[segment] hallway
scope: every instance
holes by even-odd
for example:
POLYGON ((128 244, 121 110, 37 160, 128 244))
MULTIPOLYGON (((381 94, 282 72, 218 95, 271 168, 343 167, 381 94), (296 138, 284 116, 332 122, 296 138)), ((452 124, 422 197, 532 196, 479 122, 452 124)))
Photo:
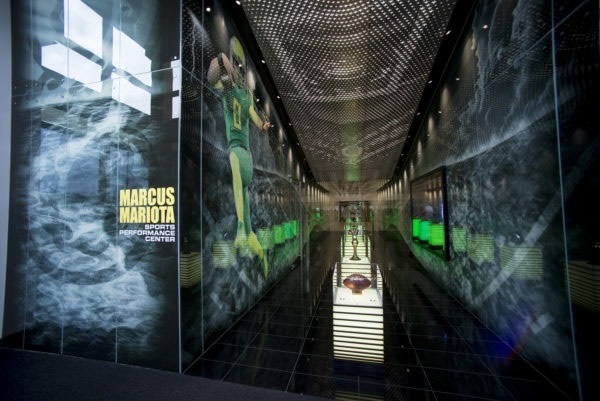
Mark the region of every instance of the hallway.
MULTIPOLYGON (((316 252, 311 252, 311 269, 296 267, 229 330, 222 335, 184 374, 340 400, 535 400, 539 399, 570 400, 550 383, 461 307, 453 302, 431 282, 405 250, 389 246, 381 234, 375 241, 377 250, 374 259, 386 254, 382 293, 383 336, 383 359, 377 360, 377 351, 358 353, 354 357, 340 356, 336 326, 334 294, 334 271, 318 260, 316 252)), ((318 240, 319 247, 327 243, 335 247, 339 233, 328 233, 318 240)), ((366 344, 357 330, 353 347, 373 350, 378 347, 366 344)))

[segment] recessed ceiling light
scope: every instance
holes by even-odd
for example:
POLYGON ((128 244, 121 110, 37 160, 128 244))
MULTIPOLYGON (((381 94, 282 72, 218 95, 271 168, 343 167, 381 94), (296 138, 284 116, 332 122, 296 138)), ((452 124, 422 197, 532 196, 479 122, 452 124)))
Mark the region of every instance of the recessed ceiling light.
POLYGON ((458 81, 461 79, 458 77, 456 77, 455 80, 458 81))
POLYGON ((240 0, 237 0, 235 1, 237 5, 241 5, 241 4, 240 0))
POLYGON ((445 35, 449 35, 451 32, 451 30, 448 30, 445 35))
POLYGON ((427 84, 430 84, 434 81, 431 80, 427 82, 429 83, 427 84))
POLYGON ((482 28, 484 29, 484 30, 489 28, 490 27, 486 24, 484 25, 483 26, 482 28))
POLYGON ((264 59, 261 59, 261 63, 265 64, 266 63, 264 59))
POLYGON ((211 8, 210 7, 206 7, 206 12, 210 12, 211 10, 211 8))

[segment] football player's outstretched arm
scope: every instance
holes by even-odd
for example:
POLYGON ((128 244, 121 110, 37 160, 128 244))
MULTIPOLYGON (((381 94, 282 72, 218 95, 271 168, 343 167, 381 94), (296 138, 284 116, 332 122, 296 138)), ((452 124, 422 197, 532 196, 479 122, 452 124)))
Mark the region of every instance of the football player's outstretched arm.
POLYGON ((249 109, 249 114, 251 119, 255 126, 261 130, 261 131, 265 131, 269 129, 271 126, 270 122, 267 120, 260 117, 255 108, 253 101, 249 109))
POLYGON ((226 86, 231 84, 231 80, 233 68, 228 58, 224 53, 221 53, 211 61, 208 68, 207 77, 209 84, 216 87, 222 85, 226 86))

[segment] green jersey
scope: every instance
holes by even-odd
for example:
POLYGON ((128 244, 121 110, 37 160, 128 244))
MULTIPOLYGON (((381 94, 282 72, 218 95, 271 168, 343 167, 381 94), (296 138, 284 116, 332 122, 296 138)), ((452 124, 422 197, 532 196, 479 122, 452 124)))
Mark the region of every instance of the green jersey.
POLYGON ((225 90, 222 100, 225 116, 226 132, 228 143, 228 150, 240 146, 249 151, 249 129, 248 125, 249 115, 249 110, 253 102, 252 96, 251 92, 244 87, 234 84, 231 90, 225 90))

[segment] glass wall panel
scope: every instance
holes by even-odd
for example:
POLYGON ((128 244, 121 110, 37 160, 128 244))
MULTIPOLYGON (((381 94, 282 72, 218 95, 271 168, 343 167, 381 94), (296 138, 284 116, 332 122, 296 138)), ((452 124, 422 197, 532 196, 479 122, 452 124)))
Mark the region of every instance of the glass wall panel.
POLYGON ((178 113, 173 112, 178 102, 179 49, 178 42, 179 12, 168 9, 159 1, 135 5, 123 2, 66 0, 18 2, 13 3, 13 72, 14 84, 12 142, 11 193, 6 310, 3 343, 19 347, 172 370, 179 370, 178 273, 177 269, 178 247, 178 113))
POLYGON ((275 283, 286 273, 301 254, 305 240, 299 227, 306 225, 308 217, 302 204, 303 184, 300 180, 298 162, 271 94, 263 80, 253 38, 241 34, 240 21, 235 17, 234 4, 216 3, 210 5, 210 11, 199 2, 183 2, 183 37, 182 146, 182 190, 186 192, 182 202, 182 235, 187 245, 181 256, 181 275, 194 266, 202 271, 198 279, 183 283, 181 292, 183 357, 183 370, 243 314, 275 283))
POLYGON ((598 159, 598 124, 591 110, 597 109, 598 63, 598 8, 594 2, 556 2, 530 1, 505 2, 481 1, 476 7, 471 23, 448 66, 427 113, 423 114, 417 140, 402 172, 379 193, 379 209, 388 216, 394 215, 388 208, 400 208, 400 234, 409 245, 414 232, 410 221, 409 182, 441 166, 447 167, 450 261, 445 261, 411 244, 412 251, 431 276, 477 316, 502 339, 543 372, 566 394, 577 399, 581 374, 592 371, 589 363, 578 364, 575 341, 586 344, 586 355, 594 352, 586 338, 593 338, 595 332, 582 322, 589 321, 598 299, 591 296, 597 244, 594 228, 598 222, 598 215, 589 195, 597 186, 598 159), (396 195, 394 188, 399 184, 400 192, 396 195))

